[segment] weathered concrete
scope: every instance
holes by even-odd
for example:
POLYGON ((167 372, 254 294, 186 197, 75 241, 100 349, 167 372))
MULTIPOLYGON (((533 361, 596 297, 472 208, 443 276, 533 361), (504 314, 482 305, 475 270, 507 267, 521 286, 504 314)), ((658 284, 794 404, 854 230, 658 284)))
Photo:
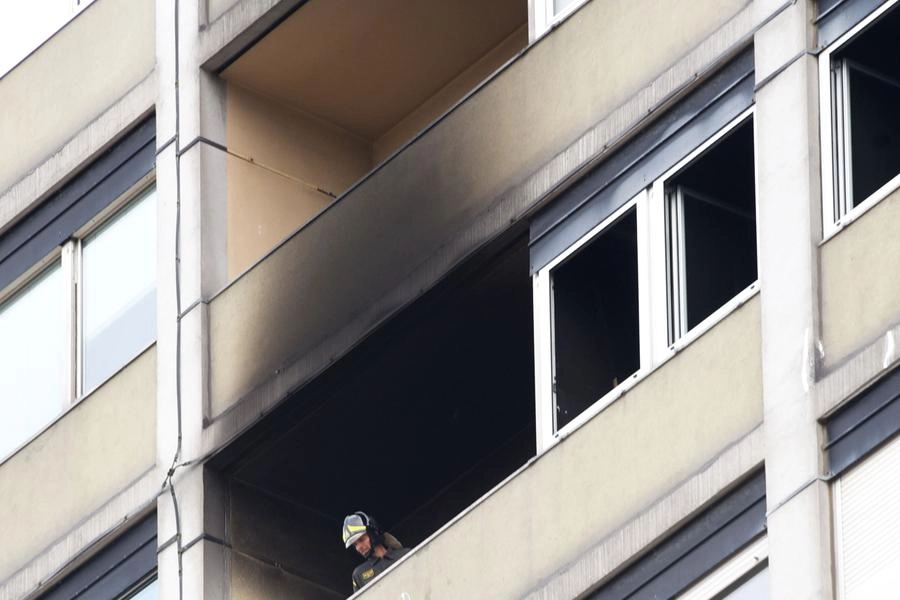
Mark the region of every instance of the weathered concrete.
POLYGON ((124 2, 113 0, 97 0, 16 67, 0 79, 0 138, 6 142, 0 150, 0 190, 5 190, 59 150, 80 131, 145 79, 154 70, 154 0, 135 0, 124 2), (27 140, 27 143, 12 143, 16 140, 27 140))
POLYGON ((832 597, 830 518, 827 486, 818 481, 822 466, 815 394, 816 349, 819 327, 817 295, 818 273, 816 245, 821 236, 821 209, 818 152, 818 91, 817 60, 806 51, 814 45, 815 3, 807 0, 786 5, 779 0, 757 0, 756 6, 760 14, 787 7, 757 33, 755 47, 762 69, 757 72, 756 147, 762 150, 756 152, 759 277, 761 283, 763 380, 765 403, 766 471, 771 597, 805 599, 832 597))
MULTIPOLYGON (((69 533, 115 496, 132 485, 155 465, 156 399, 155 373, 156 365, 156 347, 145 352, 87 397, 0 466, 0 526, 5 533, 5 550, 0 557, 0 581, 4 580, 38 554, 69 533)), ((71 548, 70 557, 83 550, 93 539, 84 539, 80 548, 71 548)), ((125 514, 109 515, 107 527, 124 518, 125 514)))

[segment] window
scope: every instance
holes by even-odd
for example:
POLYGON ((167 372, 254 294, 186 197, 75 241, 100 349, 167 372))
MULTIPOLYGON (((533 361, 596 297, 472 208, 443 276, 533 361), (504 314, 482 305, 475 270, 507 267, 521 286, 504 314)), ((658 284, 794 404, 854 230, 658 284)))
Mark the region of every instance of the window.
POLYGON ((638 300, 638 269, 636 212, 633 207, 627 213, 604 229, 580 251, 551 272, 554 291, 555 405, 555 430, 563 427, 597 400, 616 387, 640 368, 640 355, 638 300))
POLYGON ((104 546, 95 552, 89 550, 90 556, 41 595, 40 600, 155 600, 160 596, 157 578, 157 559, 156 514, 144 518, 124 532, 119 532, 113 540, 104 540, 104 546))
POLYGON ((19 447, 62 411, 66 399, 65 360, 65 343, 66 335, 64 287, 60 260, 56 259, 25 287, 0 304, 0 361, 5 375, 0 380, 0 459, 19 447))
POLYGON ((669 342, 673 343, 709 316, 730 299, 757 279, 755 197, 752 122, 748 121, 664 183, 667 215, 668 251, 667 269, 669 311, 669 342))
POLYGON ((155 192, 152 188, 143 192, 83 237, 73 237, 47 257, 34 275, 24 275, 25 285, 14 284, 0 295, 0 360, 5 372, 11 374, 0 382, 0 461, 29 440, 73 402, 89 393, 152 343, 155 339, 156 221, 155 192))
POLYGON ((159 597, 158 582, 155 576, 147 583, 142 584, 136 591, 133 590, 122 597, 122 600, 155 600, 159 597))
POLYGON ((835 230, 900 185, 900 115, 896 110, 900 97, 900 61, 896 39, 900 28, 900 11, 887 9, 896 3, 890 2, 839 39, 821 56, 822 114, 823 209, 826 235, 835 230))
POLYGON ((534 274, 538 435, 541 450, 556 442, 561 431, 574 428, 618 397, 642 376, 696 338, 756 291, 757 272, 753 110, 746 110, 721 131, 702 143, 643 190, 534 274))
POLYGON ((81 243, 82 317, 81 353, 82 359, 82 391, 89 391, 111 375, 128 360, 138 354, 155 339, 156 221, 156 205, 152 191, 143 195, 81 243))

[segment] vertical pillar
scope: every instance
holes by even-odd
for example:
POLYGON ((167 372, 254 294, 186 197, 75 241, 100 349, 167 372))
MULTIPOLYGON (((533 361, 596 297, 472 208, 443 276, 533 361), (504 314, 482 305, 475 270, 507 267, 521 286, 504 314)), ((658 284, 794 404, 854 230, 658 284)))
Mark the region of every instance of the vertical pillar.
POLYGON ((224 485, 204 467, 203 429, 208 403, 208 302, 226 283, 226 253, 225 155, 220 149, 225 143, 224 87, 216 76, 201 70, 200 37, 206 0, 156 0, 158 102, 157 107, 157 170, 159 202, 158 355, 157 462, 166 480, 158 501, 159 578, 161 600, 216 599, 227 597, 224 485))
POLYGON ((821 237, 821 210, 818 141, 817 59, 807 51, 815 46, 815 2, 808 0, 786 3, 781 0, 756 0, 758 19, 777 14, 755 34, 758 232, 762 317, 762 350, 771 598, 784 599, 832 598, 829 485, 821 480, 822 462, 814 390, 818 312, 817 244, 821 237))

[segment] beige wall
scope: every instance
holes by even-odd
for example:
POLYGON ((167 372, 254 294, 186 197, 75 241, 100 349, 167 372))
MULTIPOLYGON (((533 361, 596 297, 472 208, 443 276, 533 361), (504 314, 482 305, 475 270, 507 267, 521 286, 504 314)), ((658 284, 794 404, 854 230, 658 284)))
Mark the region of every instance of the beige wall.
POLYGON ((373 164, 378 164, 417 134, 432 121, 439 117, 528 44, 528 32, 526 24, 509 36, 493 49, 473 64, 468 67, 445 86, 376 140, 373 145, 373 164))
POLYGON ((227 93, 227 143, 230 154, 228 158, 228 270, 230 279, 242 272, 332 201, 331 197, 313 189, 317 187, 338 195, 369 170, 371 148, 367 142, 311 116, 300 113, 229 82, 227 93))
POLYGON ((746 5, 748 0, 698 0, 684 11, 660 10, 656 0, 589 3, 416 142, 376 172, 351 193, 211 302, 211 405, 215 416, 289 365, 296 365, 298 375, 288 385, 297 385, 346 349, 329 345, 326 356, 320 344, 338 344, 335 334, 361 314, 353 342, 384 315, 368 314, 369 307, 386 298, 394 298, 412 272, 485 211, 500 194, 541 167, 552 156, 640 89, 746 5), (628 56, 628 60, 605 61, 607 56, 628 56))
POLYGON ((5 190, 61 148, 66 142, 151 73, 155 64, 155 0, 97 0, 13 70, 0 79, 0 162, 0 191, 5 190))
POLYGON ((155 464, 156 444, 156 351, 155 346, 144 353, 0 466, 0 529, 3 533, 3 550, 0 554, 0 582, 52 543, 66 534, 115 495, 126 488, 155 464))
POLYGON ((470 598, 517 598, 560 569, 652 504, 762 422, 760 303, 756 296, 551 450, 448 529, 422 547, 391 575, 373 586, 365 598, 394 600, 406 591, 413 598, 447 599, 470 598), (491 544, 472 543, 480 539, 491 539, 491 544))
POLYGON ((875 339, 900 321, 900 278, 896 275, 900 260, 900 237, 897 233, 900 222, 900 189, 882 201, 844 230, 821 246, 821 305, 822 335, 826 365, 835 365, 875 339))

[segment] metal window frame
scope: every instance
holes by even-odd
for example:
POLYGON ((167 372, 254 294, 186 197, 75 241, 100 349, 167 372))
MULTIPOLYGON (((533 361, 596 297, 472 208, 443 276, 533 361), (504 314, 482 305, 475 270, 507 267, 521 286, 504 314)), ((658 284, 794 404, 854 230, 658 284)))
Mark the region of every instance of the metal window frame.
MULTIPOLYGON (((661 332, 653 338, 655 342, 653 356, 667 358, 686 346, 744 303, 758 291, 758 278, 691 329, 687 324, 687 285, 685 267, 684 197, 677 189, 673 194, 669 182, 697 161, 710 149, 747 122, 752 121, 755 157, 756 131, 755 106, 751 106, 734 118, 721 129, 668 170, 652 184, 653 206, 662 211, 662 216, 658 217, 665 225, 665 247, 657 250, 654 257, 658 266, 654 269, 654 277, 658 287, 665 286, 665 314, 661 302, 655 308, 660 311, 655 320, 665 320, 668 326, 664 336, 661 332)), ((758 206, 755 206, 754 218, 759 221, 758 206)))
POLYGON ((849 69, 854 67, 852 61, 838 59, 832 60, 832 56, 840 51, 857 36, 865 34, 865 29, 896 5, 900 0, 888 0, 837 38, 819 54, 820 142, 823 242, 831 238, 900 187, 900 173, 890 179, 854 208, 852 194, 852 160, 851 153, 852 125, 849 121, 849 69))

